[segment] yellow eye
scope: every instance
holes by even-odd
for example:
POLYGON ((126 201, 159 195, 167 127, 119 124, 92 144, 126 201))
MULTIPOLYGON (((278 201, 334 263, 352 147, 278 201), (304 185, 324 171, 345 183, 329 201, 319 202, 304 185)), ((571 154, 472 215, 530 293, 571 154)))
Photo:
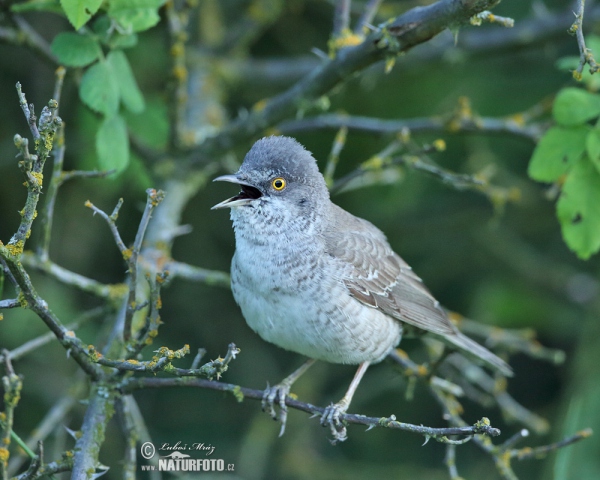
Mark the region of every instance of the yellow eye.
POLYGON ((278 178, 273 179, 271 183, 273 188, 277 191, 280 191, 284 189, 286 185, 286 181, 282 178, 280 177, 276 177, 278 178))

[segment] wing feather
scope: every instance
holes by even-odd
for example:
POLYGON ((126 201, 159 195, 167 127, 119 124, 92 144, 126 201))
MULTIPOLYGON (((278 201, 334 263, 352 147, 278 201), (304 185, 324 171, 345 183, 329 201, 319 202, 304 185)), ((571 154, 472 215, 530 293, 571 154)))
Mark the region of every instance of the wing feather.
POLYGON ((337 207, 336 218, 341 218, 347 228, 341 238, 326 238, 328 253, 343 264, 344 278, 341 279, 354 297, 366 305, 376 308, 388 315, 419 328, 440 335, 455 334, 457 331, 439 304, 406 262, 392 250, 383 233, 369 222, 358 218, 337 207))

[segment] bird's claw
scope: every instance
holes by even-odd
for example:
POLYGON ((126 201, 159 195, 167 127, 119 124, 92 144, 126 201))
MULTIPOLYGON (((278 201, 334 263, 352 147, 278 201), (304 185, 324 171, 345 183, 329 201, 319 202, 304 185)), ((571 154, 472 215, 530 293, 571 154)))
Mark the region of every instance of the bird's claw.
POLYGON ((333 437, 330 441, 334 445, 338 442, 344 442, 347 438, 347 430, 341 418, 342 415, 346 413, 348 407, 345 403, 341 402, 326 407, 321 417, 321 425, 325 427, 329 427, 331 433, 333 437))
POLYGON ((282 384, 275 385, 272 387, 268 384, 264 392, 261 403, 263 411, 269 414, 273 419, 281 423, 281 427, 279 435, 280 437, 284 434, 287 418, 287 414, 288 410, 285 401, 286 396, 290 393, 290 385, 282 384), (279 406, 279 415, 274 406, 276 399, 279 406))

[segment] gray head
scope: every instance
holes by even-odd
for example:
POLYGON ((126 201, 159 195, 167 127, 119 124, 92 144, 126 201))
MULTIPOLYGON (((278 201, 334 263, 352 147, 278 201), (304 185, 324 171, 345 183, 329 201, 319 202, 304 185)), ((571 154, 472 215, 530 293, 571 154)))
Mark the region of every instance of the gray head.
POLYGON ((293 138, 282 136, 272 136, 259 139, 246 155, 242 165, 236 174, 218 177, 213 181, 227 181, 241 185, 241 193, 214 206, 213 209, 232 208, 232 218, 236 221, 253 218, 253 223, 261 216, 265 221, 279 223, 291 219, 305 220, 314 215, 315 210, 328 203, 329 194, 324 180, 311 153, 293 138))

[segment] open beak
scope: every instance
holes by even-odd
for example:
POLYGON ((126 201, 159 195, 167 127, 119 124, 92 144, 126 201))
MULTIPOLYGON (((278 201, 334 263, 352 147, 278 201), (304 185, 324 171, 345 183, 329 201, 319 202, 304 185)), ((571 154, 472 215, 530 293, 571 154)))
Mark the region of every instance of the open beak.
POLYGON ((241 180, 235 175, 224 175, 214 179, 213 181, 224 181, 241 185, 241 191, 235 196, 221 202, 213 206, 210 210, 243 206, 251 204, 255 200, 261 197, 262 193, 255 187, 241 180))

